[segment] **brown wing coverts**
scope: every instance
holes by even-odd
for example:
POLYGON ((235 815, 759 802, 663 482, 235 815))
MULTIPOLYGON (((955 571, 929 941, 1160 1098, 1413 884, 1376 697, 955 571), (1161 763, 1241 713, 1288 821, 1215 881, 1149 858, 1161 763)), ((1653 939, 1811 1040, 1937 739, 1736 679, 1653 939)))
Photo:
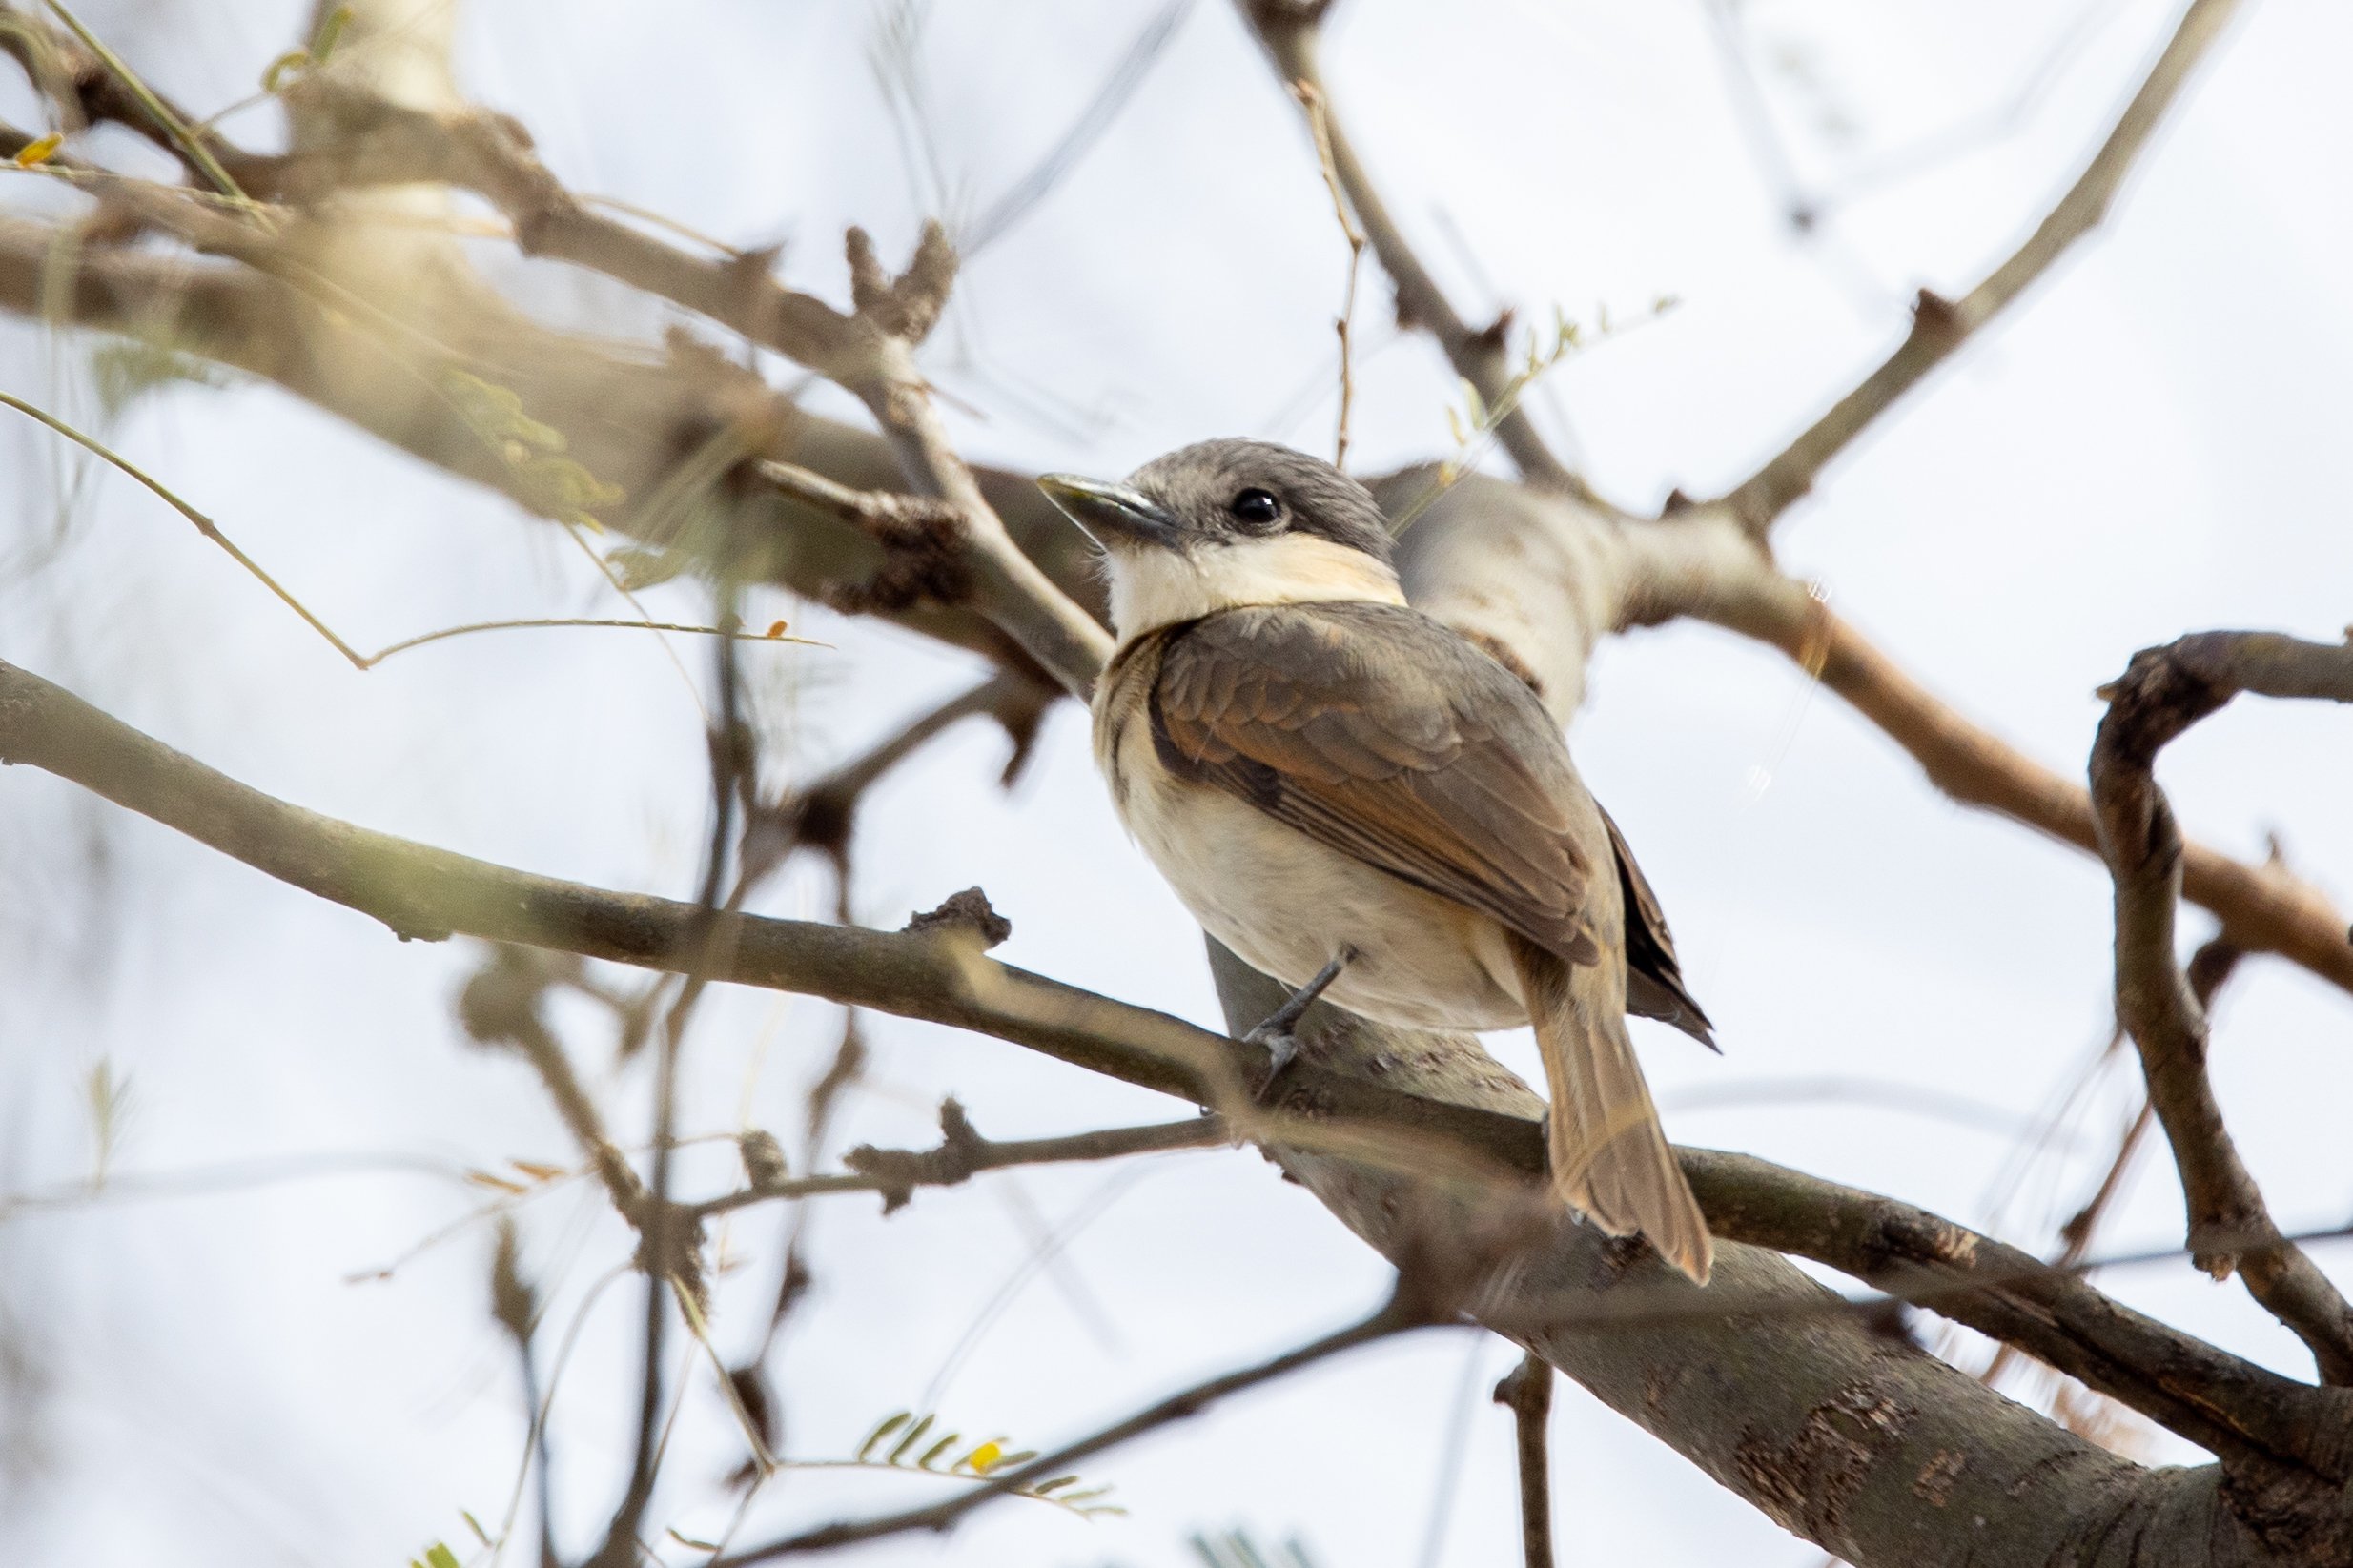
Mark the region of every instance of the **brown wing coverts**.
POLYGON ((1537 945, 1574 963, 1595 963, 1600 952, 1583 918, 1593 867, 1576 840, 1572 805, 1584 793, 1549 719, 1532 694, 1489 656, 1414 611, 1377 603, 1336 603, 1235 609, 1170 633, 1152 701, 1154 737, 1165 764, 1181 777, 1218 785, 1322 843, 1424 888, 1490 915, 1537 945))

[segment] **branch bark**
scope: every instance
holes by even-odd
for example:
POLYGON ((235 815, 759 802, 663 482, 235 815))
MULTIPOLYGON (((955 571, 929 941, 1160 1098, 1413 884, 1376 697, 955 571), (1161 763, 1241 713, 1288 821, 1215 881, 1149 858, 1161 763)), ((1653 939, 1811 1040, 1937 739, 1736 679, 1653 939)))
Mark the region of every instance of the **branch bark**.
POLYGON ((2353 1308, 2302 1251, 2281 1237, 2256 1183, 2236 1151, 2206 1070, 2208 1022, 2175 956, 2175 914, 2183 879, 2183 845, 2169 804, 2152 773, 2162 746, 2241 692, 2353 703, 2353 644, 2327 647, 2268 633, 2201 633, 2136 655, 2122 678, 2102 690, 2110 704, 2093 747, 2090 771, 2101 849, 2115 879, 2117 1014, 2138 1049, 2152 1104, 2173 1150, 2188 1212, 2189 1243, 2198 1262, 2219 1280, 2240 1271, 2251 1294, 2305 1343, 2328 1383, 2353 1384, 2353 1308))
MULTIPOLYGON (((1573 1375, 1783 1522, 1860 1564, 2049 1559, 2118 1564, 2103 1531, 2181 1526, 2200 1549, 2149 1563, 2277 1563, 2268 1534, 2353 1544, 2340 1474, 2352 1424, 2341 1391, 2301 1389, 2106 1301, 2081 1283, 1905 1207, 1729 1156, 1687 1152, 1688 1170, 1725 1242, 1716 1284, 1697 1292, 1648 1256, 1558 1217, 1529 1247, 1524 1208, 1504 1207, 1519 1254, 1470 1296, 1472 1314, 1573 1375), (1850 1306, 1741 1236, 1803 1248, 2026 1348, 2230 1456, 2225 1472, 2140 1472, 1995 1395, 1952 1368, 1873 1339, 1850 1306), (1923 1557, 1900 1475, 1988 1524, 1923 1557)), ((1238 1042, 993 963, 961 931, 888 934, 737 915, 706 955, 707 912, 696 905, 599 891, 504 869, 352 827, 259 795, 123 726, 48 683, 0 663, 0 758, 57 772, 305 889, 373 914, 410 937, 467 933, 817 995, 985 1032, 1149 1088, 1238 1108, 1234 1130, 1259 1140, 1340 1217, 1406 1270, 1430 1237, 1495 1234, 1500 1176, 1541 1171, 1540 1102, 1466 1038, 1390 1030, 1325 1008, 1311 1018, 1274 1120, 1253 1128, 1254 1108, 1235 1093, 1252 1059, 1238 1042)), ((1229 1015, 1255 1022, 1282 999, 1280 986, 1213 954, 1229 1015)))
POLYGON ((1527 1353, 1520 1364, 1494 1388, 1494 1402, 1511 1410, 1514 1419, 1524 1568, 1553 1568, 1548 1431, 1554 1369, 1538 1354, 1527 1353))

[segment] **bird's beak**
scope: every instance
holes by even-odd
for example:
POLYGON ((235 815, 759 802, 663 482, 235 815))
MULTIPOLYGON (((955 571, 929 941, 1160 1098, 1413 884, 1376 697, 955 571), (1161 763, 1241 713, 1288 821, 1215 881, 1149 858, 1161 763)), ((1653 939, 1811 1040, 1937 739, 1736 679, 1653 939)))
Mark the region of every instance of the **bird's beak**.
POLYGON ((1145 496, 1125 485, 1069 475, 1046 475, 1035 481, 1058 509, 1073 519, 1097 545, 1106 548, 1132 543, 1176 549, 1183 534, 1174 516, 1145 496))

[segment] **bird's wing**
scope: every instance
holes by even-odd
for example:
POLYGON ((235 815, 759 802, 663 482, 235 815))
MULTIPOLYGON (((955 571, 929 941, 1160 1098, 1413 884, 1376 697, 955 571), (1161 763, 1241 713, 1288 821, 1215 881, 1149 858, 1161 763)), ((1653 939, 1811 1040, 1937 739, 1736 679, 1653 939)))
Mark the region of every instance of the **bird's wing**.
POLYGON ((1602 809, 1602 820, 1607 828, 1625 902, 1628 972, 1627 1009, 1638 1015, 1668 1022, 1711 1049, 1718 1049, 1708 1017, 1686 988, 1665 915, 1615 822, 1602 809))
POLYGON ((1524 684, 1487 655, 1416 610, 1351 602, 1243 608, 1209 617, 1168 636, 1152 697, 1152 732, 1162 762, 1180 777, 1224 789, 1332 848, 1495 918, 1534 944, 1576 964, 1599 960, 1585 906, 1602 845, 1580 843, 1577 830, 1584 792, 1550 720, 1524 684))

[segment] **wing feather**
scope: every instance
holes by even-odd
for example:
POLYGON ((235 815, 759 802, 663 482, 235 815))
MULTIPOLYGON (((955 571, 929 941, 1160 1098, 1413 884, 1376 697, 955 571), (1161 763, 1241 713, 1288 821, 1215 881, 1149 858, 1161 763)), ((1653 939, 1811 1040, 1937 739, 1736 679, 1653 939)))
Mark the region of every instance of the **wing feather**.
POLYGON ((1548 717, 1526 687, 1486 654, 1417 612, 1393 605, 1340 603, 1241 608, 1196 622, 1169 636, 1153 699, 1153 731, 1165 763, 1181 776, 1226 789, 1331 847, 1489 915, 1542 947, 1580 964, 1599 958, 1585 909, 1600 845, 1585 846, 1576 834, 1584 791, 1548 717))

